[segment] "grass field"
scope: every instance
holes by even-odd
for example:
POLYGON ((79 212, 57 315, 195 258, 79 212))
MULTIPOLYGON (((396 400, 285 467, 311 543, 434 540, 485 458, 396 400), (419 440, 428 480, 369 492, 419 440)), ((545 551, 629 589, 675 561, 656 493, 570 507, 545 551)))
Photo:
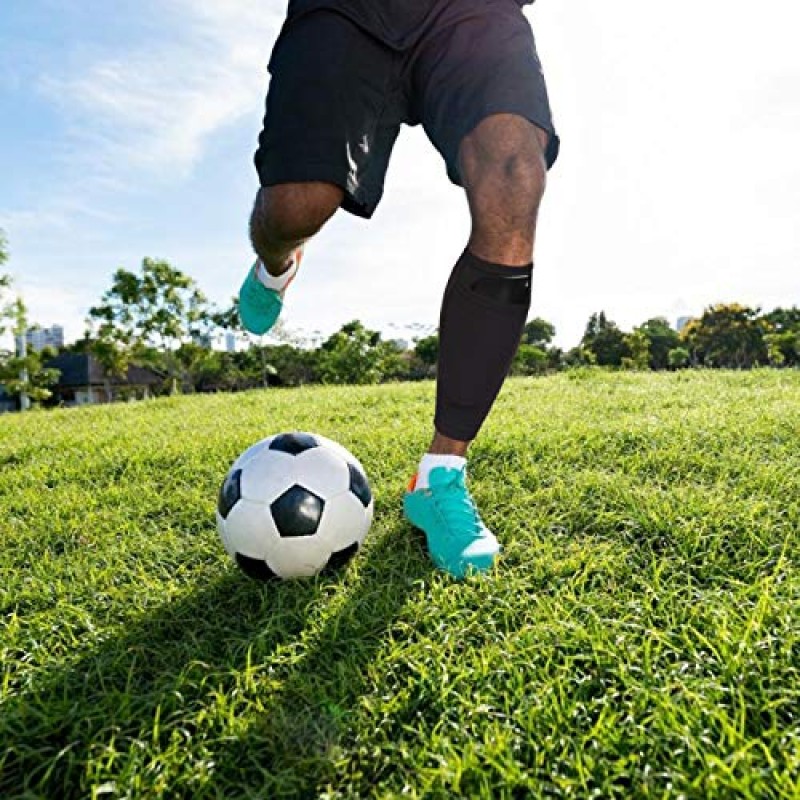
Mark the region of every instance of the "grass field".
POLYGON ((429 438, 434 392, 432 383, 274 390, 237 395, 176 398, 124 406, 38 413, 0 419, 1 650, 0 798, 454 798, 799 798, 800 776, 800 372, 759 371, 751 373, 610 374, 582 372, 508 382, 470 458, 470 485, 485 519, 505 545, 501 565, 492 575, 458 584, 431 569, 417 536, 400 516, 402 490, 429 438), (312 581, 262 586, 240 575, 220 547, 213 520, 217 488, 233 458, 251 442, 280 430, 315 430, 348 446, 364 462, 376 495, 376 519, 366 548, 345 573, 312 581))

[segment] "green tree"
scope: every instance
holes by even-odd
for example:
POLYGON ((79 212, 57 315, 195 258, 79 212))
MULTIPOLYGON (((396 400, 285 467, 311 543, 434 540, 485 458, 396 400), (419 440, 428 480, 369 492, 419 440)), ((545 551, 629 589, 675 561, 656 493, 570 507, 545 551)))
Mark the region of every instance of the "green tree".
MULTIPOLYGON (((206 361, 206 366, 196 374, 196 384, 199 390, 206 391, 205 387, 237 389, 264 387, 280 382, 276 366, 267 358, 268 347, 255 345, 262 337, 251 334, 243 327, 239 313, 239 298, 234 296, 229 306, 222 310, 216 310, 209 315, 212 326, 224 333, 233 333, 249 342, 249 347, 243 353, 225 355, 234 357, 219 358, 206 361)), ((270 332, 270 337, 284 340, 286 334, 283 320, 279 320, 270 332)))
POLYGON ((771 330, 777 333, 782 333, 791 331, 796 332, 800 331, 800 308, 794 307, 786 309, 778 307, 772 311, 763 315, 762 319, 769 325, 771 330))
POLYGON ((129 363, 140 363, 166 372, 170 378, 172 391, 176 391, 185 377, 186 364, 181 362, 176 351, 186 342, 193 341, 207 345, 213 325, 212 312, 205 297, 192 278, 171 266, 167 261, 144 258, 140 275, 120 268, 114 274, 111 288, 103 295, 100 304, 89 310, 90 335, 94 341, 93 352, 110 374, 125 375, 129 363))
POLYGON ((380 333, 366 329, 360 321, 355 320, 346 324, 323 343, 319 350, 319 376, 324 383, 349 384, 361 384, 378 383, 385 375, 386 348, 382 346, 380 333))
POLYGON ((777 308, 761 317, 762 322, 768 332, 764 336, 769 363, 775 366, 800 366, 800 308, 793 307, 789 309, 777 308))
POLYGON ((597 363, 595 353, 580 345, 572 348, 563 355, 563 362, 566 367, 582 367, 595 366, 597 363))
POLYGON ((183 392, 193 392, 199 389, 203 381, 210 383, 221 377, 218 373, 220 363, 212 349, 204 343, 190 341, 181 343, 174 351, 174 375, 183 392))
POLYGON ((9 394, 19 396, 21 409, 26 410, 31 402, 38 403, 48 399, 52 394, 50 387, 58 381, 59 371, 44 366, 46 360, 55 354, 50 348, 39 352, 27 349, 25 338, 29 328, 27 308, 21 296, 12 294, 12 279, 8 276, 0 276, 0 291, 4 295, 0 304, 0 336, 9 333, 13 335, 15 346, 13 350, 0 352, 0 385, 4 386, 9 394))
MULTIPOLYGON (((28 328, 27 308, 22 297, 13 291, 13 279, 8 275, 0 275, 0 336, 12 334, 14 345, 12 350, 0 351, 0 382, 9 394, 19 396, 21 409, 26 410, 31 402, 40 402, 49 398, 52 394, 50 387, 58 380, 59 370, 44 368, 44 360, 51 355, 50 350, 39 353, 27 349, 25 339, 28 328)), ((9 256, 8 241, 4 231, 0 228, 0 265, 7 263, 9 256)))
POLYGON ((672 369, 676 369, 684 367, 688 365, 690 358, 690 354, 687 348, 679 346, 670 350, 668 354, 668 366, 672 369))
POLYGON ((622 357, 621 363, 624 368, 641 371, 650 369, 651 355, 651 343, 650 339, 645 332, 640 329, 636 329, 632 332, 624 335, 624 341, 628 351, 628 355, 622 357))
POLYGON ((787 331, 779 333, 769 333, 764 335, 764 341, 767 348, 767 356, 770 364, 777 367, 786 366, 800 366, 800 330, 798 331, 787 331))
POLYGON ((560 348, 551 346, 552 341, 556 333, 555 325, 540 317, 535 317, 527 322, 523 330, 520 345, 511 368, 512 374, 540 374, 549 370, 558 370, 563 366, 564 354, 560 348), (526 347, 535 347, 537 351, 525 349, 526 347))
POLYGON ((276 373, 275 367, 263 358, 261 373, 254 378, 250 376, 243 366, 242 352, 212 352, 213 358, 206 363, 197 378, 197 390, 205 392, 210 391, 237 391, 250 388, 267 386, 271 383, 276 373))
POLYGON ((547 366, 550 371, 557 371, 561 369, 565 366, 565 355, 562 349, 556 346, 552 346, 546 349, 547 359, 547 366))
POLYGON ((690 352, 692 362, 711 367, 744 369, 768 362, 767 346, 764 337, 767 325, 759 317, 759 310, 734 303, 730 304, 717 304, 706 309, 701 317, 690 321, 681 333, 681 340, 690 352))
POLYGON ((602 311, 591 315, 581 342, 581 348, 593 354, 597 365, 604 366, 621 366, 623 358, 630 355, 629 348, 625 340, 625 335, 614 322, 607 319, 606 314, 602 311))
POLYGON ((243 352, 236 354, 236 362, 252 386, 265 386, 271 384, 286 386, 299 386, 319 381, 319 351, 301 348, 287 343, 260 347, 254 346, 243 352))
POLYGON ((216 309, 209 312, 209 319, 211 324, 215 327, 223 331, 228 331, 238 333, 243 333, 244 329, 241 323, 238 307, 238 297, 232 299, 231 304, 223 309, 216 309))
POLYGON ((521 344, 533 345, 545 351, 551 343, 556 333, 555 326, 542 318, 537 317, 525 323, 521 340, 521 344))
POLYGON ((384 381, 408 379, 414 352, 403 349, 397 342, 381 339, 378 344, 381 356, 380 366, 381 372, 381 380, 384 381))
POLYGON ((522 342, 519 346, 512 362, 510 372, 513 375, 529 376, 541 374, 547 371, 548 365, 548 353, 542 347, 522 342))
POLYGON ((411 380, 417 380, 436 377, 436 373, 439 354, 439 339, 438 332, 415 340, 415 344, 407 365, 407 377, 411 380))
POLYGON ((436 333, 419 339, 415 342, 414 353, 419 359, 423 363, 429 366, 435 366, 438 360, 439 352, 439 335, 436 333))
POLYGON ((680 345, 680 337, 677 331, 671 327, 668 321, 662 317, 655 317, 648 320, 634 329, 634 333, 641 332, 647 339, 649 343, 649 368, 656 370, 663 370, 669 368, 669 351, 680 345))

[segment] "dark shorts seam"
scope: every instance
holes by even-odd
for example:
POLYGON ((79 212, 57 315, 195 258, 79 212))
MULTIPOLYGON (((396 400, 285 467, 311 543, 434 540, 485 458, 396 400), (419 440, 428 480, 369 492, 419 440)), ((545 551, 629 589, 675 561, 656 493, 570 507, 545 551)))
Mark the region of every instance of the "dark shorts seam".
POLYGON ((342 169, 328 161, 305 161, 301 162, 285 163, 278 166, 266 165, 260 170, 261 186, 269 186, 294 181, 303 182, 319 180, 320 181, 331 181, 345 190, 347 181, 342 169))

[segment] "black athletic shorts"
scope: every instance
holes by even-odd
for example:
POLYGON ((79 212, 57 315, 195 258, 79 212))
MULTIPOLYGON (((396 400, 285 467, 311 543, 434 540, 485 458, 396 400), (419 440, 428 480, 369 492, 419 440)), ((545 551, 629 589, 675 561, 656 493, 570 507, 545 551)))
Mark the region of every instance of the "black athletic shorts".
POLYGON ((381 198, 387 166, 402 123, 422 126, 444 159, 450 180, 462 186, 457 156, 461 141, 485 117, 502 112, 522 115, 550 135, 545 158, 549 168, 557 158, 559 141, 553 127, 547 92, 530 25, 515 0, 457 0, 472 4, 471 12, 453 24, 437 25, 435 19, 412 46, 400 51, 387 46, 341 14, 326 9, 288 16, 268 63, 271 78, 266 105, 266 115, 255 160, 262 187, 289 182, 322 181, 340 185, 346 193, 341 207, 359 216, 371 218, 381 198))

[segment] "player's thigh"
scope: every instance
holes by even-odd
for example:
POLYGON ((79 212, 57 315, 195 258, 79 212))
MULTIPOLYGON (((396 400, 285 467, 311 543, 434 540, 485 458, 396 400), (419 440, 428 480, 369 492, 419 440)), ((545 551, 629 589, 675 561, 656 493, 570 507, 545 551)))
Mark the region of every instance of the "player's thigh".
POLYGON ((496 158, 514 148, 543 147, 546 166, 551 167, 558 154, 558 138, 555 132, 546 85, 530 25, 515 0, 487 0, 479 13, 435 34, 424 45, 416 65, 415 83, 421 119, 430 139, 445 159, 449 177, 458 185, 465 185, 462 165, 464 159, 496 158))
POLYGON ((271 76, 264 123, 255 160, 262 187, 270 188, 282 184, 325 183, 340 187, 342 208, 362 216, 370 216, 379 201, 390 153, 400 126, 399 112, 392 103, 398 67, 397 55, 369 36, 344 16, 325 10, 297 15, 288 19, 275 46, 269 66, 271 76))
POLYGON ((332 217, 341 205, 344 197, 344 190, 336 184, 322 181, 307 181, 309 182, 282 183, 261 187, 258 193, 252 217, 251 224, 254 233, 258 233, 270 240, 294 241, 311 237, 332 217))

